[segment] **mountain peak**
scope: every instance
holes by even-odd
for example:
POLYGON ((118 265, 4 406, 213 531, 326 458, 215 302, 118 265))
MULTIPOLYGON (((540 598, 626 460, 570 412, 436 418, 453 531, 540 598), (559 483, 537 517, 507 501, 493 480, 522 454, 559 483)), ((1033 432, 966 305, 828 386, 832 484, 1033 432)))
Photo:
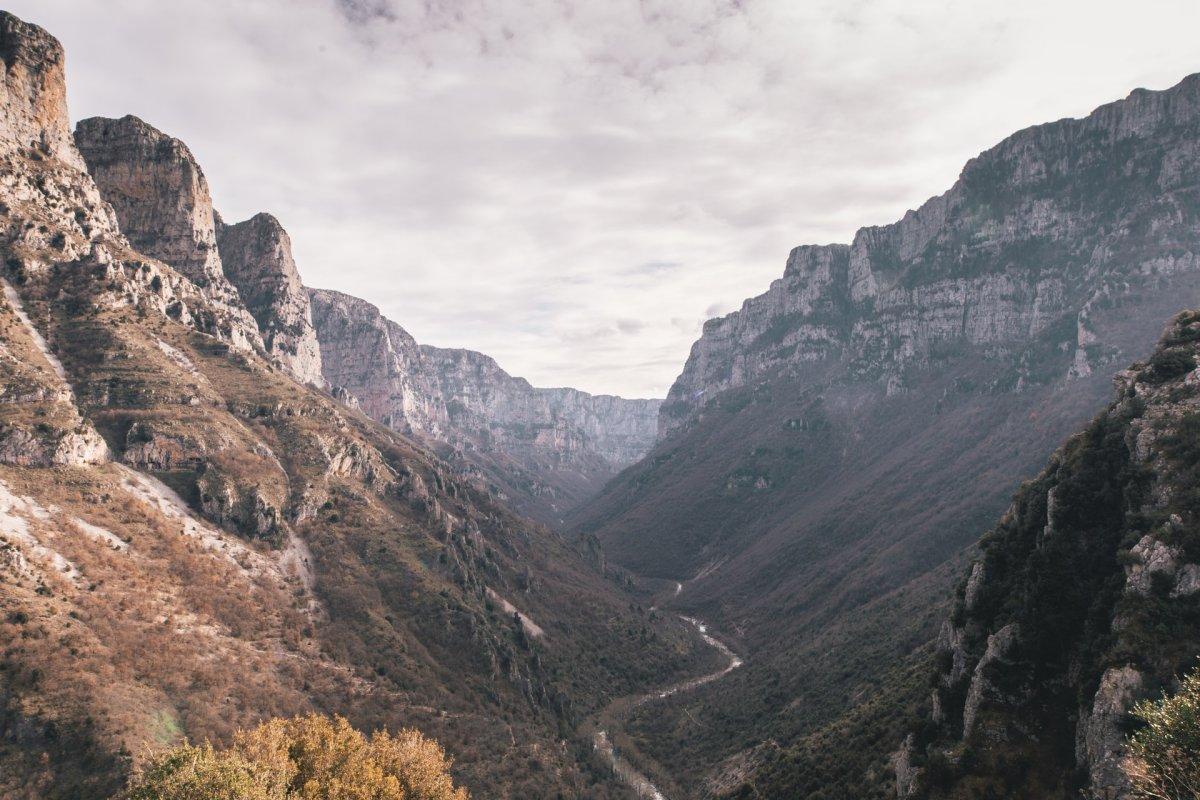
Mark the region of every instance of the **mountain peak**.
POLYGON ((83 165, 73 145, 66 101, 65 72, 65 58, 62 46, 57 39, 38 26, 25 22, 8 12, 0 12, 0 57, 4 70, 3 81, 0 85, 0 107, 6 123, 0 131, 0 153, 33 148, 81 169, 83 165))

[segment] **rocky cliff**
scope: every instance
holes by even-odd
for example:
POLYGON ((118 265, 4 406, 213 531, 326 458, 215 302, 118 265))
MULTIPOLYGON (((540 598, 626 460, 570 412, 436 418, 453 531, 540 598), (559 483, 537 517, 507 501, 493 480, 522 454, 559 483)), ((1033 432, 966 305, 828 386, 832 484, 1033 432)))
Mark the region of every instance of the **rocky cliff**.
POLYGON ((472 351, 421 346, 421 352, 447 401, 451 424, 481 436, 490 428, 494 436, 505 437, 500 446, 512 453, 569 463, 585 454, 595 454, 615 468, 626 466, 646 454, 651 444, 660 401, 595 395, 569 388, 534 388, 524 379, 511 377, 491 357, 472 351))
POLYGON ((258 324, 266 350, 289 372, 303 382, 319 385, 323 383, 319 345, 313 325, 308 294, 302 283, 293 257, 290 238, 277 219, 269 214, 261 213, 241 223, 226 225, 218 218, 216 224, 217 241, 223 272, 237 289, 243 302, 258 324))
POLYGON ((919 703, 922 644, 936 635, 946 580, 982 528, 1002 512, 1022 479, 1038 472, 1056 443, 1078 429, 1108 401, 1110 373, 1150 352, 1165 319, 1200 302, 1200 77, 1190 77, 1165 92, 1138 91, 1081 119, 1066 119, 1020 131, 966 164, 956 185, 890 226, 861 229, 850 244, 799 247, 790 254, 784 275, 738 311, 707 323, 660 413, 661 440, 646 458, 627 470, 573 516, 576 529, 599 537, 612 561, 645 576, 683 582, 677 605, 739 635, 748 663, 702 702, 635 717, 634 730, 654 758, 672 765, 694 791, 750 796, 871 797, 885 791, 886 755, 877 744, 900 735, 899 716, 876 701, 881 686, 919 703), (745 777, 740 787, 721 783, 729 769, 745 777), (737 731, 723 740, 707 730, 737 731))
POLYGON ((261 349, 278 365, 303 382, 321 385, 320 353, 312 323, 307 293, 301 282, 291 250, 290 237, 274 217, 263 212, 241 223, 227 226, 213 208, 206 177, 186 145, 131 115, 119 119, 89 118, 77 125, 74 137, 103 198, 114 208, 121 228, 134 248, 173 266, 201 288, 209 298, 240 318, 245 347, 261 349))
POLYGON ((418 345, 411 335, 367 302, 333 291, 311 290, 313 313, 328 382, 353 394, 365 412, 393 429, 417 435, 437 447, 442 455, 514 507, 547 523, 558 524, 565 512, 596 492, 616 472, 645 453, 653 443, 659 401, 592 395, 572 389, 541 389, 508 374, 492 358, 477 352, 418 345))
MULTIPOLYGON (((806 246, 793 250, 784 274, 765 294, 747 300, 739 311, 707 322, 663 408, 661 427, 664 432, 683 422, 715 394, 785 372, 802 378, 820 362, 834 361, 840 371, 886 380, 890 391, 903 390, 906 373, 936 362, 946 351, 965 346, 984 348, 993 359, 1010 358, 1014 349, 1058 325, 1072 354, 1071 369, 1081 375, 1112 359, 1088 322, 1091 309, 1158 283, 1164 276, 1197 270, 1193 209, 1178 207, 1177 196, 1197 181, 1196 119, 1200 116, 1200 74, 1162 93, 1140 90, 1079 120, 1065 120, 1023 130, 969 162, 954 186, 892 225, 860 229, 850 245, 806 246)), ((1034 365, 1017 365, 1015 378, 1020 382, 1034 365)))
POLYGON ((1117 376, 1117 400, 1053 456, 1047 469, 1021 489, 998 525, 983 538, 982 551, 959 587, 956 604, 939 637, 938 668, 924 723, 909 737, 897 759, 900 797, 975 797, 984 785, 1003 796, 1125 798, 1132 797, 1122 766, 1127 714, 1135 702, 1170 689, 1200 654, 1200 518, 1195 489, 1200 452, 1200 313, 1187 312, 1174 321, 1150 359, 1117 376))
POLYGON ((182 148, 131 120, 114 125, 118 156, 97 156, 100 122, 88 123, 82 136, 108 189, 99 189, 72 143, 64 106, 63 49, 48 33, 0 11, 5 120, 0 122, 0 639, 0 796, 21 800, 114 796, 124 777, 150 749, 186 738, 217 741, 265 717, 319 709, 344 714, 363 729, 417 727, 441 740, 455 759, 456 776, 484 797, 621 796, 589 763, 590 742, 575 736, 576 726, 612 696, 647 691, 703 647, 681 627, 645 613, 567 541, 517 516, 457 475, 423 445, 382 426, 276 367, 236 289, 222 284, 202 180, 182 148))
POLYGON ((132 115, 118 119, 92 118, 83 120, 76 126, 75 141, 102 196, 115 211, 123 234, 134 248, 175 268, 215 301, 226 305, 229 314, 243 317, 246 345, 262 345, 256 327, 242 306, 236 290, 222 272, 216 239, 214 214, 207 181, 187 146, 178 140, 168 136, 132 115))

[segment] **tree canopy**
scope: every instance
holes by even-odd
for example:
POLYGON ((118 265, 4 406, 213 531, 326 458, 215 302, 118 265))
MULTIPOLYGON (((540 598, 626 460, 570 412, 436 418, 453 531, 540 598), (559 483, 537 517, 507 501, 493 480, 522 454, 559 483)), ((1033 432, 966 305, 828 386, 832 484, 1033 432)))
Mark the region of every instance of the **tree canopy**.
POLYGON ((272 719, 249 731, 238 731, 230 748, 217 749, 208 744, 197 746, 186 742, 150 759, 134 778, 123 800, 469 800, 467 790, 455 787, 449 772, 451 761, 437 743, 414 730, 403 730, 394 735, 382 730, 365 737, 344 718, 312 714, 288 719, 272 719))

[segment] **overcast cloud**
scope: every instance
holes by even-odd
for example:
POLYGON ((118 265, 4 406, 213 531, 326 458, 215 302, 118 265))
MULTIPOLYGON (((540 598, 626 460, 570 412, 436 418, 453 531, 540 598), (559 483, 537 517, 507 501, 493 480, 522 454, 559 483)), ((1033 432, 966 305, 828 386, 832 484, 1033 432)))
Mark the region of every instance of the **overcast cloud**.
POLYGON ((424 343, 480 349, 532 382, 635 396, 665 395, 706 317, 730 311, 782 273, 788 249, 797 244, 849 240, 858 226, 888 223, 951 184, 965 160, 1022 126, 1087 112, 1140 86, 1163 89, 1200 68, 1200 4, 1193 0, 1010 0, 1004 3, 924 0, 495 0, 12 0, 5 7, 57 34, 67 48, 72 117, 138 115, 190 145, 210 180, 218 209, 231 222, 267 209, 291 232, 304 281, 370 299, 424 343))

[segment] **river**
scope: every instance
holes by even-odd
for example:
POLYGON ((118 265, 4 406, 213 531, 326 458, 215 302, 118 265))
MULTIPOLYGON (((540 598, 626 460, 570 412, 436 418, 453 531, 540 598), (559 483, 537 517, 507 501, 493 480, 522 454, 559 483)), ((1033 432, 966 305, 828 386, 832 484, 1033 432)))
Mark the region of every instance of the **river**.
MULTIPOLYGON (((618 713, 611 713, 613 721, 645 703, 664 698, 708 684, 725 676, 745 663, 728 646, 708 632, 707 625, 698 619, 680 615, 681 619, 696 628, 705 643, 721 652, 727 659, 726 665, 720 670, 675 684, 658 691, 636 698, 618 713)), ((615 775, 633 790, 641 800, 669 800, 666 796, 644 775, 618 753, 605 729, 598 729, 593 736, 594 749, 608 761, 615 775)))

